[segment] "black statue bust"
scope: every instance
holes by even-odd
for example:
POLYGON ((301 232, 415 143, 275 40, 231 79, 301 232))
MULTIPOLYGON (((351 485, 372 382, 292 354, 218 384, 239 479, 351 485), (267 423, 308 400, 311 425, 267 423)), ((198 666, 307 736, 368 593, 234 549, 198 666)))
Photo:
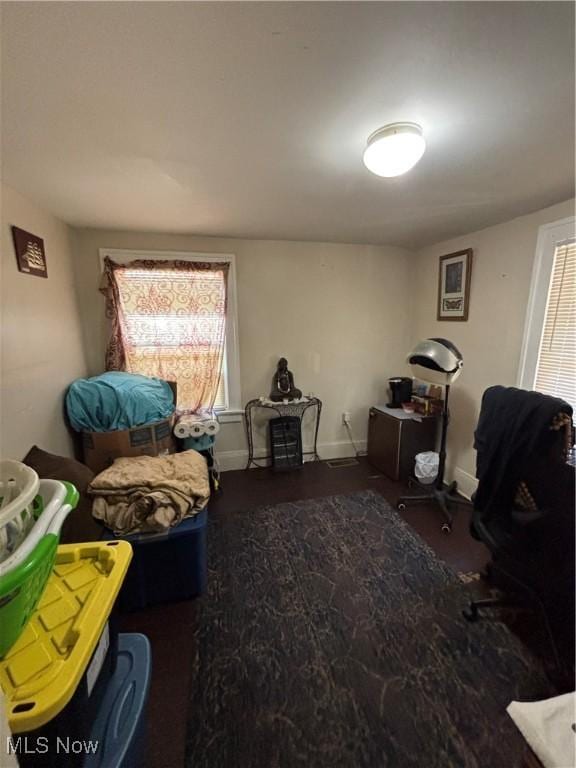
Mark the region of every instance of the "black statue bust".
POLYGON ((273 378, 272 389, 270 396, 270 400, 277 402, 285 400, 293 400, 302 398, 302 392, 295 387, 292 373, 288 368, 288 363, 285 358, 281 358, 278 362, 277 366, 277 370, 273 378))

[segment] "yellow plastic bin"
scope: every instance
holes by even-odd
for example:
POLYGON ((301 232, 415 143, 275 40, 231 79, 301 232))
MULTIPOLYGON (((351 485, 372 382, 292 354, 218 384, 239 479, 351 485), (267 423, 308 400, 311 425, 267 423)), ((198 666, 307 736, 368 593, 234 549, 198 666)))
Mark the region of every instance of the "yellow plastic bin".
MULTIPOLYGON (((66 765, 72 765, 74 755, 54 754, 57 736, 81 740, 82 734, 70 734, 70 725, 66 726, 67 733, 59 734, 58 721, 70 720, 67 704, 74 698, 78 710, 76 691, 81 686, 89 697, 97 685, 98 676, 108 651, 108 620, 132 557, 132 549, 129 543, 120 541, 62 545, 58 547, 55 564, 44 593, 24 632, 0 664, 0 683, 5 695, 8 721, 13 734, 29 734, 28 738, 17 743, 21 750, 33 751, 39 745, 38 738, 42 735, 41 749, 47 743, 47 752, 42 755, 43 765, 50 765, 51 757, 67 760, 66 765)), ((31 762, 16 750, 18 756, 26 765, 31 762)))

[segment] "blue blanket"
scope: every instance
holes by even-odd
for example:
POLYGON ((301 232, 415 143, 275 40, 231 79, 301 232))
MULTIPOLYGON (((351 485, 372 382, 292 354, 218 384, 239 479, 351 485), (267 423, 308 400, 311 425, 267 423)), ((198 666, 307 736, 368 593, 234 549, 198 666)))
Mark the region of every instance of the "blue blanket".
POLYGON ((174 412, 175 406, 172 390, 167 382, 139 375, 120 372, 108 372, 88 379, 76 379, 69 388, 66 397, 66 408, 71 425, 77 431, 91 431, 102 432, 127 429, 167 418, 174 412))

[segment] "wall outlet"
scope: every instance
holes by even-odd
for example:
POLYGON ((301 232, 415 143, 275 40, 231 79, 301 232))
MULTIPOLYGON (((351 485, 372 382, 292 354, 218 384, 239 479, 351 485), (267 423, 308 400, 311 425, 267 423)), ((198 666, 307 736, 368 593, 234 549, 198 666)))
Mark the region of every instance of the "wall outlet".
POLYGON ((351 413, 349 412, 343 412, 342 415, 342 424, 345 425, 350 425, 351 419, 351 413))

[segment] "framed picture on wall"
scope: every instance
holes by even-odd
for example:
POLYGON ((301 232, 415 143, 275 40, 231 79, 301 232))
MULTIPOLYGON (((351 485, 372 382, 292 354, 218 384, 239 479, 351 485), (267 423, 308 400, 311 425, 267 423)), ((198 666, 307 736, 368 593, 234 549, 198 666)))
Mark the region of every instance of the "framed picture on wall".
POLYGON ((439 257, 439 280, 438 299, 437 320, 466 321, 468 317, 473 249, 467 249, 439 257))
POLYGON ((47 278, 47 267, 43 239, 12 225, 12 234, 17 261, 19 271, 24 273, 41 277, 47 278))

